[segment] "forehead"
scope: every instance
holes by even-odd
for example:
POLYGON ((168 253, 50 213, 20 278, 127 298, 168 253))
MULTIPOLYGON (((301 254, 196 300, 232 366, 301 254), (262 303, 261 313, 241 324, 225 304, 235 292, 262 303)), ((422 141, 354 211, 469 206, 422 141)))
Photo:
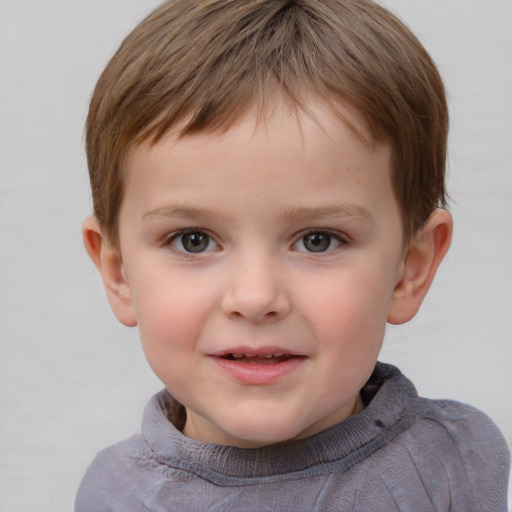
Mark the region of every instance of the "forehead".
POLYGON ((258 216, 262 218, 284 212, 305 211, 342 206, 346 210, 373 211, 373 215, 387 214, 387 209, 397 210, 391 183, 391 153, 388 144, 368 143, 363 120, 353 108, 344 108, 340 116, 329 111, 325 104, 318 103, 309 105, 308 112, 294 110, 283 104, 276 104, 271 114, 261 120, 255 112, 250 112, 224 132, 203 133, 181 137, 171 133, 153 145, 148 140, 132 149, 128 163, 126 192, 121 211, 133 210, 137 221, 154 211, 171 211, 170 205, 178 206, 173 210, 196 212, 202 208, 218 211, 224 209, 231 217, 258 216))
MULTIPOLYGON (((124 167, 126 179, 136 166, 134 161, 142 154, 148 156, 159 153, 164 149, 170 150, 173 146, 187 148, 192 154, 210 141, 222 141, 234 133, 248 146, 255 143, 258 132, 271 132, 274 126, 278 125, 281 135, 286 135, 289 141, 300 139, 305 150, 309 142, 304 131, 314 125, 322 134, 326 141, 332 138, 339 129, 348 132, 370 151, 374 150, 382 141, 378 139, 379 135, 370 132, 367 121, 352 103, 332 99, 324 100, 313 94, 308 102, 300 104, 287 97, 284 93, 274 90, 272 94, 249 104, 247 108, 221 126, 207 125, 199 131, 190 133, 188 119, 169 129, 165 134, 155 137, 149 136, 131 145, 128 149, 124 167)), ((268 140, 269 148, 273 143, 273 137, 269 136, 268 140)), ((278 140, 282 142, 282 137, 278 140)))

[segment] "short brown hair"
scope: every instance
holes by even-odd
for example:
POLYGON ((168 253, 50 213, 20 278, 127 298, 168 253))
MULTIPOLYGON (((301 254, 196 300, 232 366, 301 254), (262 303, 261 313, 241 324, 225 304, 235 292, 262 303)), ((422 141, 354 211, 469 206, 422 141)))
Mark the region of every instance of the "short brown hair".
POLYGON ((294 107, 307 110, 306 96, 312 93, 334 108, 342 102, 354 105, 365 119, 372 142, 389 142, 393 153, 392 185, 402 213, 405 237, 410 238, 434 209, 445 204, 445 169, 448 116, 444 86, 435 65, 422 45, 406 26, 388 11, 369 0, 168 0, 142 21, 124 41, 101 75, 92 98, 86 126, 86 145, 95 214, 109 240, 116 247, 118 243, 117 223, 125 181, 124 162, 130 148, 145 140, 157 141, 173 127, 182 136, 208 130, 225 130, 255 103, 262 109, 266 98, 277 86, 294 107))

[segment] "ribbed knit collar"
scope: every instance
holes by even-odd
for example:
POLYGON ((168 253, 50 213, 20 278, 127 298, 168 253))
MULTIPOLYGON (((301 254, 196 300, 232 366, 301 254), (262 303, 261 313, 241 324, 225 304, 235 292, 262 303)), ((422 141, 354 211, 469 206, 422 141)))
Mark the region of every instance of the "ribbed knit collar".
POLYGON ((343 422, 313 436, 296 441, 251 449, 245 449, 196 441, 183 435, 175 425, 182 426, 184 409, 165 389, 154 396, 145 408, 142 423, 142 434, 160 462, 192 473, 213 482, 225 485, 238 485, 241 478, 263 479, 280 475, 284 478, 326 473, 334 469, 345 470, 383 446, 408 426, 407 411, 418 394, 412 383, 393 366, 377 363, 375 370, 360 394, 367 407, 360 413, 343 422))

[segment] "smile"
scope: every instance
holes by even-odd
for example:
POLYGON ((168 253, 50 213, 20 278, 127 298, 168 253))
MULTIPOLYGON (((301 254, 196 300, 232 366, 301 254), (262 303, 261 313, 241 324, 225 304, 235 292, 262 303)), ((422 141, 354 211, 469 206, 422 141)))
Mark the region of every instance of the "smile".
POLYGON ((304 355, 290 352, 281 348, 274 348, 268 347, 256 349, 240 347, 235 349, 225 351, 213 354, 210 356, 215 362, 220 370, 231 379, 246 385, 267 385, 276 383, 281 381, 301 367, 308 358, 304 355))
POLYGON ((240 363, 251 364, 274 364, 283 362, 288 360, 294 357, 300 357, 298 356, 293 356, 289 354, 278 353, 276 354, 270 353, 253 356, 248 355, 241 353, 230 353, 221 357, 224 359, 240 363))

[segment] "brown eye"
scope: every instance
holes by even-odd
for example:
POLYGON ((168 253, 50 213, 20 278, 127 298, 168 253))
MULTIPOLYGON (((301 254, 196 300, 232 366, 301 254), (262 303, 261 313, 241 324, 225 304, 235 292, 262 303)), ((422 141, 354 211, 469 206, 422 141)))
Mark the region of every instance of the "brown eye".
POLYGON ((296 241, 292 248, 296 251, 310 253, 329 253, 347 244, 347 240, 344 235, 335 231, 334 232, 319 230, 311 230, 296 241))
POLYGON ((203 252, 208 247, 209 243, 209 237, 205 233, 199 232, 189 233, 182 235, 182 244, 185 249, 189 252, 203 252))
POLYGON ((303 245, 306 250, 310 252, 323 252, 329 249, 331 245, 331 235, 324 233, 313 233, 305 235, 302 239, 303 245))
POLYGON ((181 252, 190 253, 200 253, 210 251, 215 249, 218 246, 206 232, 197 230, 199 231, 189 231, 180 233, 175 236, 170 245, 181 252))

